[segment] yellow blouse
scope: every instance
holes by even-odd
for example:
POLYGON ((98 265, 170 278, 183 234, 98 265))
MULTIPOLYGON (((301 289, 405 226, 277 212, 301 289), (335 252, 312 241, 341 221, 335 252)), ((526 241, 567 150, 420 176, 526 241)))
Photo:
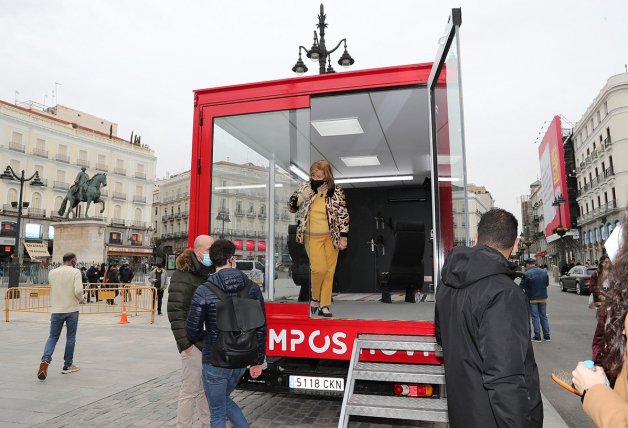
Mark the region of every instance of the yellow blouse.
POLYGON ((326 198, 324 197, 324 193, 319 192, 314 199, 311 206, 310 217, 309 222, 310 234, 330 234, 329 228, 326 209, 326 198))

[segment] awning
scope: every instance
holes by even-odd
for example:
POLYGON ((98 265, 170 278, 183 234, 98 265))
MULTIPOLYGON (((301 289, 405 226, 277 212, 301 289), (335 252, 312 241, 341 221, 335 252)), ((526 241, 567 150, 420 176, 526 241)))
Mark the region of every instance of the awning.
POLYGON ((49 253, 47 244, 39 243, 24 242, 24 245, 31 259, 36 259, 47 258, 51 257, 49 253))
POLYGON ((536 257, 534 258, 543 257, 547 256, 547 251, 542 251, 540 252, 539 252, 534 255, 536 257))

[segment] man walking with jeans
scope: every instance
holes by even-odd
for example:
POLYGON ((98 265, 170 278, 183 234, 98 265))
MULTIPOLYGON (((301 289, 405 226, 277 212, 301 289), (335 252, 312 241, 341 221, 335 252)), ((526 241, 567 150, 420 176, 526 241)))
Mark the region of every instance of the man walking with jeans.
MULTIPOLYGON (((202 285, 196 289, 193 297, 186 325, 188 337, 191 341, 197 341, 203 338, 204 342, 202 359, 204 388, 209 402, 211 417, 211 428, 225 428, 227 417, 235 428, 248 428, 249 424, 238 405, 229 396, 246 370, 246 367, 232 368, 217 367, 211 364, 212 354, 212 349, 218 338, 217 309, 220 299, 208 286, 202 285)), ((210 258, 217 271, 207 281, 229 295, 237 295, 244 287, 249 287, 248 299, 258 300, 264 314, 264 300, 260 288, 254 283, 242 272, 236 268, 235 246, 230 240, 220 239, 214 242, 209 249, 210 258)), ((261 375, 265 358, 266 322, 255 331, 258 345, 257 362, 249 367, 249 373, 252 378, 256 378, 261 375)))
POLYGON ((75 268, 77 261, 75 253, 66 253, 63 257, 63 265, 51 271, 49 275, 51 307, 51 317, 50 334, 46 343, 37 376, 41 380, 46 380, 48 368, 51 358, 65 322, 67 332, 64 359, 63 374, 79 371, 79 367, 73 364, 73 358, 79 314, 79 304, 83 299, 83 290, 81 272, 75 268))
POLYGON ((534 342, 541 342, 541 330, 545 341, 550 341, 550 330, 546 312, 546 307, 548 295, 547 288, 549 284, 549 280, 547 272, 537 266, 536 261, 532 259, 525 260, 526 271, 520 285, 525 292, 527 296, 529 303, 534 333, 532 340, 534 342))

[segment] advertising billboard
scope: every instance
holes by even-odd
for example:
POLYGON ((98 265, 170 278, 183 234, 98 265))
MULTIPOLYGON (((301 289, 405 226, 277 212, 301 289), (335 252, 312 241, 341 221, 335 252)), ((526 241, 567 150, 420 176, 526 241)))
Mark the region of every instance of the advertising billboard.
POLYGON ((545 236, 548 237, 554 234, 557 227, 561 226, 568 229, 571 227, 570 221, 569 204, 566 180, 565 165, 562 138, 561 120, 559 116, 555 116, 547 130, 539 147, 539 155, 543 212, 545 227, 545 236), (554 202, 562 198, 565 203, 558 204, 554 202))

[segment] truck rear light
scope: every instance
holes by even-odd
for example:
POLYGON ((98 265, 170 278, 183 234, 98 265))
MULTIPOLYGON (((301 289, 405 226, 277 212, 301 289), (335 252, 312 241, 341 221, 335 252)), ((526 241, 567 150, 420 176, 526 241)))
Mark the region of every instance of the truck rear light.
POLYGON ((395 384, 393 388, 393 393, 397 396, 420 397, 429 397, 433 395, 433 390, 432 385, 426 384, 395 384))

